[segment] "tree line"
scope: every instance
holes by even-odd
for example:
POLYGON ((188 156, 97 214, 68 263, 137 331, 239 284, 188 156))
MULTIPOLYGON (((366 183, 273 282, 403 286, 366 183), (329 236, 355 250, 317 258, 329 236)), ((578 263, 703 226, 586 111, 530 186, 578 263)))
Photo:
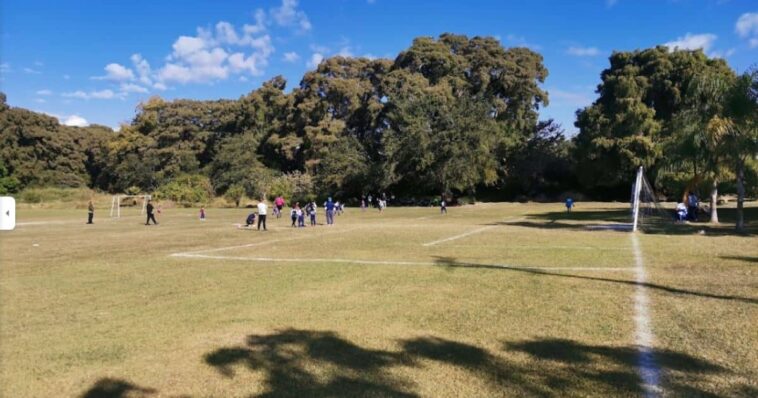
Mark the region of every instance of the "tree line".
POLYGON ((577 135, 569 139, 556 122, 538 120, 539 109, 548 104, 548 93, 541 87, 548 75, 541 55, 527 48, 505 48, 494 38, 443 34, 437 38, 419 37, 393 60, 334 56, 323 61, 316 69, 305 74, 297 87, 287 93, 285 80, 279 75, 237 100, 200 101, 151 99, 139 105, 135 118, 116 133, 103 126, 80 128, 62 126, 53 118, 7 105, 3 95, 0 112, 0 190, 12 191, 38 185, 87 186, 107 191, 180 191, 182 183, 216 195, 257 197, 277 189, 353 198, 367 192, 389 191, 398 196, 451 195, 495 195, 500 198, 533 197, 557 198, 562 192, 580 192, 597 199, 628 198, 635 168, 645 166, 648 178, 662 194, 674 198, 692 189, 725 190, 754 195, 756 187, 756 72, 737 75, 724 60, 708 58, 702 51, 671 51, 664 47, 611 54, 609 67, 602 72, 595 103, 577 111, 577 135))

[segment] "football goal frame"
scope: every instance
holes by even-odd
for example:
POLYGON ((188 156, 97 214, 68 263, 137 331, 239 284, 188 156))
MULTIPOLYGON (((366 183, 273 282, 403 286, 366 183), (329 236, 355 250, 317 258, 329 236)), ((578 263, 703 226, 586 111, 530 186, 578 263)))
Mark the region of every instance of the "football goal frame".
POLYGON ((140 211, 140 215, 144 215, 146 211, 147 202, 151 199, 151 195, 146 194, 144 195, 114 195, 111 202, 110 215, 111 218, 121 218, 121 205, 124 199, 136 198, 137 199, 142 199, 142 203, 140 211))

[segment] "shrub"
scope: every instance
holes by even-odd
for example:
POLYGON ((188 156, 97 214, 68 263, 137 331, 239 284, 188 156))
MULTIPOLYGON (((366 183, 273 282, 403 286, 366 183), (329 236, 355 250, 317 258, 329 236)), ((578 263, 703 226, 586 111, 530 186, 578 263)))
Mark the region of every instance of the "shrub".
POLYGON ((184 206, 189 206, 208 203, 212 196, 213 189, 208 177, 196 174, 179 176, 166 184, 159 187, 156 193, 156 198, 162 200, 170 200, 175 202, 184 206))
POLYGON ((241 201, 244 194, 245 194, 245 190, 243 186, 238 184, 232 184, 227 190, 224 195, 226 199, 235 204, 235 207, 239 207, 241 201))

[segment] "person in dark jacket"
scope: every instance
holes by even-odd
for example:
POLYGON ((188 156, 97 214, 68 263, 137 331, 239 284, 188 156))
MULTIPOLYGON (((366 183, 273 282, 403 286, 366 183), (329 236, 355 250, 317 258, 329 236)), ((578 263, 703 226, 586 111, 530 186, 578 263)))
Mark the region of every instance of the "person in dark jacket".
POLYGON ((88 203, 88 220, 87 224, 93 224, 94 210, 95 210, 94 205, 92 200, 91 199, 88 203))
POLYGON ((152 220, 155 225, 159 225, 155 218, 153 211, 154 211, 154 207, 151 200, 148 200, 147 206, 146 207, 147 217, 146 224, 144 225, 149 225, 151 220, 152 220))

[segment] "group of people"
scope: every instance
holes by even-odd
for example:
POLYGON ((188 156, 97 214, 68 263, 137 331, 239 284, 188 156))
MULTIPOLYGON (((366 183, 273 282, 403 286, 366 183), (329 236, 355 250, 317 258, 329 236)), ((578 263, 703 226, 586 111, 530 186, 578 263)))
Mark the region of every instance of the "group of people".
MULTIPOLYGON (((290 210, 290 217, 292 222, 291 227, 305 227, 305 217, 308 216, 311 226, 317 226, 317 220, 318 206, 315 201, 310 201, 302 208, 299 202, 295 203, 290 210)), ((257 229, 266 231, 266 219, 268 208, 265 200, 261 200, 257 206, 258 213, 250 213, 247 217, 244 224, 239 226, 241 228, 250 228, 255 225, 256 219, 258 220, 257 229)), ((330 196, 323 205, 325 212, 327 225, 334 225, 334 216, 344 212, 344 204, 333 201, 330 196)), ((278 219, 281 217, 282 211, 287 202, 280 196, 274 199, 274 212, 278 219)))
MULTIPOLYGON (((364 211, 369 207, 375 207, 382 213, 387 206, 388 200, 387 194, 383 193, 375 197, 370 193, 367 195, 363 195, 361 198, 361 210, 364 211)), ((394 195, 391 195, 392 199, 394 199, 394 195)))
POLYGON ((699 214, 699 200, 697 196, 694 192, 690 192, 686 198, 686 205, 683 201, 677 204, 675 213, 677 217, 675 217, 678 222, 693 221, 697 221, 699 214))

